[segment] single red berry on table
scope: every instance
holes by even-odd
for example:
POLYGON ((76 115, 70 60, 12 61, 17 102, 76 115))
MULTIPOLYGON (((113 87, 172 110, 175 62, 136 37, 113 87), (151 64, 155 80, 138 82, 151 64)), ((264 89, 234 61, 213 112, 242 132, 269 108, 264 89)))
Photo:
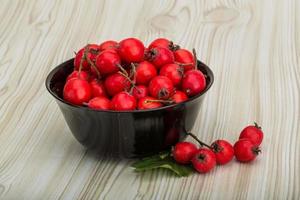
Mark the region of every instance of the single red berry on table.
POLYGON ((188 100, 188 97, 184 92, 177 90, 176 89, 175 93, 171 98, 171 100, 175 103, 180 103, 185 101, 188 100))
POLYGON ((195 170, 196 170, 200 173, 206 173, 212 170, 216 165, 216 157, 214 153, 214 152, 209 149, 205 148, 199 148, 195 153, 192 159, 192 163, 195 170))
POLYGON ((182 67, 184 67, 184 71, 186 72, 192 69, 195 69, 195 65, 196 61, 195 62, 194 56, 191 52, 185 49, 179 49, 175 51, 174 52, 175 61, 182 64, 186 64, 182 67), (189 65, 186 65, 187 64, 189 65))
POLYGON ((143 97, 138 100, 138 108, 139 110, 152 109, 162 107, 163 105, 162 103, 158 101, 158 99, 152 97, 146 96, 147 97, 143 97))
POLYGON ((88 81, 80 79, 73 78, 73 79, 68 80, 65 85, 63 91, 63 98, 67 101, 73 104, 77 105, 81 105, 85 102, 88 102, 90 99, 92 94, 90 85, 88 81))
POLYGON ((111 102, 113 111, 114 110, 121 111, 131 110, 135 110, 137 105, 135 97, 128 93, 128 92, 123 91, 117 94, 113 97, 111 102))
POLYGON ((164 76, 155 76, 150 82, 148 87, 150 95, 153 97, 160 99, 164 99, 165 100, 171 97, 174 93, 174 87, 172 81, 168 78, 164 76))
POLYGON ((102 52, 97 56, 96 61, 96 66, 99 71, 101 75, 105 75, 114 73, 118 71, 119 71, 119 67, 121 63, 121 61, 119 55, 116 53, 109 51, 108 52, 107 50, 102 52))
POLYGON ((253 144, 250 140, 246 139, 239 139, 234 145, 234 153, 237 160, 241 162, 249 162, 255 159, 256 157, 260 152, 260 150, 258 146, 253 144))
POLYGON ((110 96, 113 96, 119 93, 120 92, 124 91, 129 89, 131 84, 126 77, 118 73, 115 73, 109 76, 105 79, 104 84, 106 91, 110 96))
POLYGON ((135 38, 128 38, 119 42, 118 51, 119 54, 122 60, 128 63, 140 62, 144 60, 144 54, 145 48, 142 42, 139 40, 135 38))
POLYGON ((148 88, 146 86, 142 85, 138 85, 134 87, 132 93, 133 96, 137 99, 138 99, 148 96, 148 88))
POLYGON ((107 50, 112 50, 110 49, 117 50, 118 44, 118 42, 112 40, 108 40, 106 41, 105 41, 99 45, 99 49, 102 51, 107 50))
POLYGON ((201 71, 197 70, 189 70, 184 76, 182 82, 182 90, 189 96, 193 96, 198 94, 204 90, 206 86, 206 80, 204 75, 201 71))
POLYGON ((159 74, 162 76, 166 76, 167 77, 172 81, 174 86, 176 87, 176 86, 180 85, 182 79, 184 74, 184 69, 180 66, 176 64, 172 63, 174 64, 167 64, 161 67, 159 74))
POLYGON ((157 71, 154 65, 151 63, 147 61, 142 61, 144 62, 139 63, 136 68, 136 82, 137 84, 148 85, 149 81, 156 76, 157 76, 157 71))
POLYGON ((254 145, 258 145, 257 146, 261 144, 263 139, 263 133, 260 126, 259 127, 257 123, 254 124, 256 125, 250 125, 243 129, 240 135, 239 139, 249 139, 254 145))
POLYGON ((95 97, 90 100, 87 105, 88 105, 89 108, 96 110, 110 110, 111 108, 111 104, 110 100, 106 97, 104 96, 98 96, 100 97, 95 97))
POLYGON ((233 159, 234 155, 234 151, 233 147, 230 143, 225 140, 217 140, 211 144, 212 151, 215 153, 217 164, 222 165, 223 165, 229 162, 233 159))
POLYGON ((71 79, 76 78, 76 79, 78 78, 84 80, 89 80, 89 74, 87 72, 83 71, 82 70, 80 74, 79 75, 79 71, 74 71, 69 75, 68 76, 66 80, 67 81, 71 79))
POLYGON ((186 164, 190 163, 193 157, 197 151, 198 150, 196 145, 192 143, 188 142, 178 142, 175 146, 172 152, 173 157, 176 162, 182 164, 186 164))
POLYGON ((102 84, 104 83, 100 81, 97 79, 93 79, 90 83, 90 84, 92 91, 92 96, 95 97, 105 96, 106 97, 107 95, 104 84, 102 84))
POLYGON ((160 47, 156 47, 149 50, 147 55, 146 56, 146 57, 151 63, 155 65, 157 69, 159 69, 164 65, 172 63, 174 63, 174 56, 172 51, 166 48, 160 47))

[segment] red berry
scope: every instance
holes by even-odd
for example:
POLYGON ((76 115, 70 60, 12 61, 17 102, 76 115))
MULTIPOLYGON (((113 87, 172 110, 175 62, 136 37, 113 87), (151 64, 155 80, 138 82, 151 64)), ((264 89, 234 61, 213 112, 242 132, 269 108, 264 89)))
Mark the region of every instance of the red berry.
POLYGON ((146 55, 147 59, 151 62, 159 69, 164 65, 172 63, 174 63, 174 56, 172 51, 166 48, 160 47, 155 47, 148 51, 148 54, 146 55))
POLYGON ((234 155, 234 151, 233 147, 230 143, 225 140, 217 140, 211 144, 212 149, 216 156, 216 160, 219 165, 223 165, 231 161, 234 155))
POLYGON ((87 45, 88 49, 88 53, 90 53, 90 57, 89 57, 91 61, 95 62, 96 57, 97 57, 100 52, 100 46, 96 44, 89 44, 87 45))
POLYGON ((119 43, 118 52, 122 60, 128 63, 135 62, 140 62, 144 60, 144 52, 145 48, 142 42, 139 40, 135 38, 128 38, 123 40, 119 43))
POLYGON ((102 96, 100 97, 96 97, 92 99, 88 102, 88 107, 96 110, 110 110, 111 108, 111 103, 109 99, 106 97, 102 96))
POLYGON ((176 64, 167 64, 161 67, 159 75, 160 74, 161 76, 165 76, 167 77, 172 81, 174 86, 178 86, 181 82, 184 73, 184 69, 178 65, 176 64))
MULTIPOLYGON (((75 70, 79 70, 81 59, 82 59, 84 54, 85 48, 88 48, 87 56, 88 56, 90 60, 94 62, 96 58, 100 51, 100 49, 98 45, 94 44, 89 44, 84 48, 80 49, 76 54, 75 58, 74 59, 74 64, 75 70)), ((86 71, 90 69, 90 65, 86 59, 84 59, 82 63, 82 70, 84 70, 86 71)))
POLYGON ((250 140, 246 139, 239 139, 234 145, 234 153, 237 160, 241 162, 249 162, 255 159, 257 155, 258 155, 260 151, 259 147, 253 144, 250 140))
POLYGON ((188 98, 186 94, 183 92, 178 90, 176 91, 175 92, 175 93, 171 98, 172 101, 176 103, 180 103, 185 101, 189 99, 188 98))
POLYGON ((165 100, 172 96, 174 92, 174 87, 172 81, 168 78, 164 76, 156 76, 150 81, 148 89, 149 89, 149 93, 154 97, 160 99, 165 99, 165 100))
POLYGON ((169 40, 165 38, 158 38, 151 42, 148 48, 151 49, 157 47, 161 47, 169 49, 172 51, 174 51, 180 48, 179 46, 174 44, 174 43, 169 40))
POLYGON ((175 61, 182 64, 190 64, 188 65, 184 65, 184 68, 185 72, 192 69, 195 69, 195 63, 197 62, 195 62, 193 54, 189 51, 185 49, 179 49, 175 51, 174 52, 175 61))
POLYGON ((165 38, 158 38, 151 42, 148 48, 151 49, 157 47, 162 47, 167 48, 169 49, 171 44, 169 40, 165 38))
POLYGON ((120 58, 118 54, 110 51, 102 51, 97 57, 96 61, 96 65, 101 75, 105 75, 117 72, 119 69, 118 65, 119 66, 121 62, 120 58))
POLYGON ((177 163, 183 164, 187 164, 190 163, 193 157, 197 151, 197 148, 195 144, 188 142, 178 142, 175 146, 172 152, 173 156, 173 157, 177 163))
POLYGON ((140 110, 151 109, 158 108, 163 106, 162 103, 156 101, 159 99, 157 99, 152 97, 146 96, 147 97, 143 97, 138 100, 138 109, 140 110))
POLYGON ((182 82, 182 88, 185 93, 189 96, 193 96, 197 94, 198 94, 205 89, 206 85, 206 81, 205 77, 201 71, 197 70, 189 70, 184 76, 182 82))
MULTIPOLYGON (((76 54, 74 60, 74 68, 75 70, 79 70, 81 60, 83 56, 84 52, 84 48, 80 49, 76 54)), ((89 70, 90 68, 90 66, 88 62, 84 59, 82 63, 82 70, 89 70)))
POLYGON ((92 91, 92 96, 95 97, 105 96, 105 97, 107 96, 103 82, 100 81, 96 79, 93 79, 90 83, 90 84, 92 91))
POLYGON ((110 40, 108 40, 104 42, 99 45, 100 50, 102 51, 107 50, 113 50, 111 49, 116 50, 118 45, 118 43, 116 41, 110 40))
POLYGON ((208 172, 213 169, 216 165, 216 157, 214 153, 209 149, 203 148, 201 148, 197 150, 192 159, 192 163, 195 170, 196 170, 200 173, 204 173, 208 172))
POLYGON ((65 85, 63 91, 63 98, 67 101, 73 104, 77 105, 81 105, 84 103, 82 102, 87 102, 90 100, 91 96, 91 88, 89 83, 85 80, 73 78, 73 79, 68 80, 65 85))
POLYGON ((67 77, 66 81, 67 81, 74 78, 78 78, 84 80, 88 80, 89 78, 89 76, 87 72, 83 71, 82 70, 79 76, 79 71, 74 71, 67 77))
POLYGON ((137 84, 148 85, 149 81, 156 76, 157 76, 157 72, 155 66, 149 62, 148 61, 144 61, 140 63, 139 63, 137 67, 136 68, 136 82, 137 84))
POLYGON ((258 146, 262 143, 263 137, 263 133, 261 129, 261 127, 257 126, 259 125, 255 123, 254 127, 253 125, 247 126, 247 127, 243 129, 240 135, 239 139, 249 139, 253 144, 258 146))
POLYGON ((148 88, 146 86, 142 85, 138 85, 137 87, 136 85, 133 89, 132 94, 136 99, 138 99, 148 96, 148 88))
POLYGON ((131 85, 127 78, 122 75, 118 73, 116 73, 111 75, 106 78, 104 83, 105 87, 105 88, 107 92, 110 96, 113 96, 117 94, 122 91, 124 91, 130 88, 130 84, 131 85))
POLYGON ((128 110, 135 110, 136 108, 136 101, 135 97, 130 94, 127 92, 123 91, 115 95, 112 100, 112 108, 115 110, 121 111, 128 110))

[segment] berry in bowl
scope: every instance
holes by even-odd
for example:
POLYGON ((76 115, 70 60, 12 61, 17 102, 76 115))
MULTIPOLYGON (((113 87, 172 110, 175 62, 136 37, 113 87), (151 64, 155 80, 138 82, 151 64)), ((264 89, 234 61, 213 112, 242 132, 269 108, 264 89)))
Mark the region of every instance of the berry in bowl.
POLYGON ((192 130, 205 94, 213 83, 213 74, 209 67, 197 59, 195 50, 191 51, 182 48, 165 38, 156 39, 146 48, 142 42, 135 38, 128 38, 119 42, 113 41, 106 41, 99 45, 95 44, 88 44, 77 52, 75 57, 59 65, 50 72, 46 80, 46 86, 50 94, 55 98, 72 133, 79 142, 88 148, 96 150, 99 154, 130 158, 146 156, 167 149, 186 137, 186 133, 192 130))

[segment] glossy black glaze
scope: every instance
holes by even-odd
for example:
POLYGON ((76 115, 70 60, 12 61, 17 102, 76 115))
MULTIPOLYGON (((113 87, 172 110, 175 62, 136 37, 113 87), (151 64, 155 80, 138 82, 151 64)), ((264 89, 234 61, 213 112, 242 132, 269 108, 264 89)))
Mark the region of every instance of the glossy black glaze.
POLYGON ((135 157, 139 157, 155 153, 168 148, 179 140, 184 139, 186 131, 191 131, 197 117, 199 109, 203 100, 205 94, 211 86, 213 82, 213 72, 203 63, 198 60, 198 68, 206 75, 207 87, 202 93, 182 103, 161 108, 144 111, 126 111, 122 112, 112 111, 98 111, 92 110, 86 107, 75 106, 70 104, 62 99, 62 94, 63 88, 66 78, 73 70, 73 58, 61 64, 51 71, 46 80, 46 86, 48 90, 56 100, 72 133, 79 142, 88 148, 95 149, 99 154, 130 158, 135 157))

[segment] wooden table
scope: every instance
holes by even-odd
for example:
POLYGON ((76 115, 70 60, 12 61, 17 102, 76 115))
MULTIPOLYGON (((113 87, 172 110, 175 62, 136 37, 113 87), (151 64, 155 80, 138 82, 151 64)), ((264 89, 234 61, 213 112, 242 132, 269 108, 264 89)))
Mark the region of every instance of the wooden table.
POLYGON ((33 1, 1 0, 0 13, 0 157, 0 199, 202 199, 300 199, 300 193, 300 56, 300 2, 296 0, 253 0, 235 1, 231 0, 193 1, 101 1, 41 0, 33 1), (72 136, 54 100, 45 89, 44 82, 48 72, 57 65, 73 56, 73 50, 77 50, 87 43, 98 43, 107 39, 119 40, 130 36, 138 37, 147 43, 158 37, 167 37, 187 48, 197 48, 200 59, 207 63, 215 73, 215 83, 207 95, 195 124, 194 131, 201 139, 210 142, 218 138, 225 138, 234 143, 243 127, 255 121, 262 125, 265 135, 262 152, 256 161, 250 164, 241 164, 234 161, 205 175, 195 174, 187 178, 178 178, 166 171, 161 170, 137 174, 130 168, 132 161, 100 158, 85 150, 72 136))

